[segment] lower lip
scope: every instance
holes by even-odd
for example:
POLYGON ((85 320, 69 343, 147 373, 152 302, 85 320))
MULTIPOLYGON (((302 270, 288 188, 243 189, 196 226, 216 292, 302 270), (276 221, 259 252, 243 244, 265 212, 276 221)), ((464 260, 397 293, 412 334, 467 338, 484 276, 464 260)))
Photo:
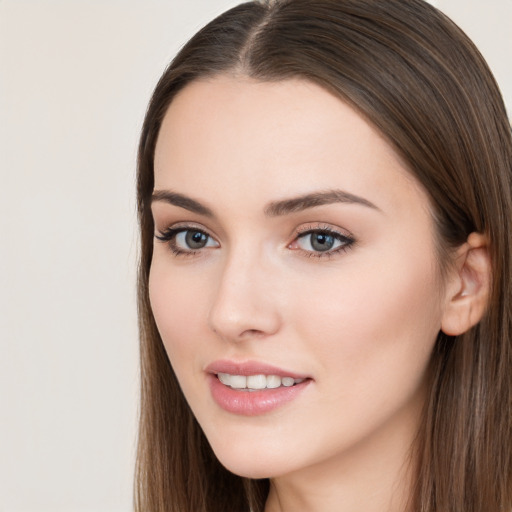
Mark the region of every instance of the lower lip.
POLYGON ((216 375, 210 375, 210 389, 214 400, 221 408, 231 413, 247 416, 254 416, 264 414, 282 406, 298 397, 301 392, 307 387, 311 380, 307 379, 300 383, 289 387, 282 386, 277 388, 271 389, 267 388, 262 390, 252 391, 248 391, 236 390, 225 385, 220 382, 216 375))

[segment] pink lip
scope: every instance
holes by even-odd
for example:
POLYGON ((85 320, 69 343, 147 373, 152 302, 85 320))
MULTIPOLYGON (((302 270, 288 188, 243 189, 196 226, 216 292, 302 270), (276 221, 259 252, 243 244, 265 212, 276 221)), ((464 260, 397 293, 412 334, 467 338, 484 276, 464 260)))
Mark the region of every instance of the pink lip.
POLYGON ((298 397, 308 386, 312 380, 306 376, 278 368, 274 366, 252 361, 241 363, 223 360, 212 363, 207 368, 210 390, 214 401, 223 409, 231 413, 247 416, 254 416, 264 414, 284 405, 298 397), (228 373, 234 375, 255 375, 259 374, 276 375, 283 377, 291 377, 295 379, 306 379, 302 382, 289 387, 283 387, 253 391, 235 390, 221 383, 217 377, 216 373, 228 373))

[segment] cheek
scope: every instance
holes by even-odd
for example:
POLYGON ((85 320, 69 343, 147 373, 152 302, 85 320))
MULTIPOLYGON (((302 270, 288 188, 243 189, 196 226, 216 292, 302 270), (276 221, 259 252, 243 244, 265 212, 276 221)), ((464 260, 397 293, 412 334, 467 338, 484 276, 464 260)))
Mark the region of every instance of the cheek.
POLYGON ((361 392, 381 382, 398 383, 401 377, 414 380, 422 375, 427 364, 441 323, 441 310, 437 274, 432 260, 424 257, 419 259, 388 257, 384 251, 379 264, 367 265, 363 260, 347 267, 345 272, 333 275, 329 282, 318 280, 308 291, 308 296, 315 296, 315 301, 303 300, 301 305, 295 302, 295 321, 300 339, 308 340, 325 372, 352 389, 357 385, 361 392))
POLYGON ((204 337, 201 333, 201 326, 203 326, 206 313, 204 305, 205 290, 199 279, 190 279, 185 273, 178 270, 170 271, 163 262, 155 261, 151 267, 149 279, 149 294, 151 306, 156 324, 171 362, 176 367, 175 363, 198 353, 198 345, 204 337))

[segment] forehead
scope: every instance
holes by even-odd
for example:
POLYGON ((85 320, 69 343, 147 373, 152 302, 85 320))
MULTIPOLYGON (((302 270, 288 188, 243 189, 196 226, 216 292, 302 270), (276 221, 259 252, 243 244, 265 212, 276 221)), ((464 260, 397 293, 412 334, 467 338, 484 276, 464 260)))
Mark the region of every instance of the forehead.
POLYGON ((188 85, 175 97, 166 114, 158 137, 155 154, 155 189, 178 189, 182 192, 195 195, 200 191, 207 195, 211 189, 220 198, 225 191, 228 201, 235 187, 239 196, 247 195, 248 202, 259 195, 271 198, 308 193, 312 189, 342 188, 359 195, 374 196, 385 188, 389 195, 380 199, 381 204, 402 195, 407 190, 423 193, 398 155, 377 129, 352 108, 331 93, 311 82, 296 79, 277 82, 260 82, 244 77, 221 76, 208 80, 196 81, 188 85), (222 183, 227 189, 218 186, 222 183))

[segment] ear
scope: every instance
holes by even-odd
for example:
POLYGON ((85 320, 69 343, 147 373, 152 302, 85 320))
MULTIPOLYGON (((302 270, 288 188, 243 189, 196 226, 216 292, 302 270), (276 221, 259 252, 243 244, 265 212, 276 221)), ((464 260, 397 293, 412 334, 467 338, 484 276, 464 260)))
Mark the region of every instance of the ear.
POLYGON ((457 251, 454 269, 446 287, 446 303, 441 322, 441 330, 446 334, 452 336, 459 335, 467 331, 479 322, 487 307, 491 278, 491 264, 488 249, 488 238, 478 233, 471 233, 466 242, 457 251))

